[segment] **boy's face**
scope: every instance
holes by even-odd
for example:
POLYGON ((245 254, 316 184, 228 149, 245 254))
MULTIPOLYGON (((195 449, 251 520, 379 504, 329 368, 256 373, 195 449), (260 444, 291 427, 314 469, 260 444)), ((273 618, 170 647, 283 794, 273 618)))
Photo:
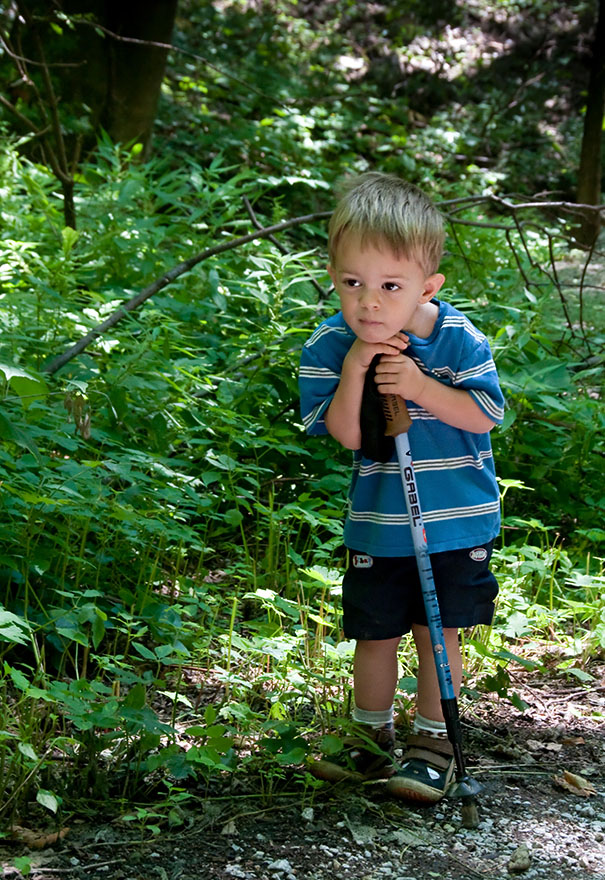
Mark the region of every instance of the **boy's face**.
POLYGON ((426 308, 443 283, 445 277, 439 273, 427 277, 417 261, 396 256, 386 244, 382 249, 368 243, 362 247, 358 236, 345 233, 339 242, 333 264, 328 266, 328 271, 339 295, 344 319, 353 331, 362 341, 370 343, 385 342, 401 330, 423 336, 426 325, 426 308))

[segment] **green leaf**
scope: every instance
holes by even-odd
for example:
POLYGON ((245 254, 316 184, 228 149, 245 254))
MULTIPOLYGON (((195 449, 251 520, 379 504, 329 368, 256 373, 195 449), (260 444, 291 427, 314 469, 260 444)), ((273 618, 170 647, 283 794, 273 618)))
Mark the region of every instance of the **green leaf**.
POLYGON ((29 876, 32 870, 31 857, 25 856, 20 856, 13 859, 13 865, 22 876, 29 876))
POLYGON ((206 728, 202 726, 198 725, 193 725, 186 728, 185 733, 190 736, 201 737, 206 736, 206 728))
POLYGON ((0 439, 6 438, 27 449, 34 455, 36 459, 40 460, 40 454, 36 445, 30 434, 23 429, 13 424, 4 414, 0 413, 0 439))
POLYGON ((35 751, 32 746, 28 743, 18 742, 18 750, 26 757, 36 762, 38 761, 38 757, 35 751))
POLYGON ((575 667, 569 667, 564 670, 566 674, 570 674, 577 678, 580 682, 586 683, 595 681, 595 677, 589 673, 579 668, 575 667))
POLYGON ((89 647, 89 640, 87 634, 76 626, 75 624, 71 624, 67 625, 56 625, 56 631, 65 638, 85 647, 89 647))
POLYGON ((135 709, 141 709, 145 707, 146 701, 146 687, 141 683, 137 683, 129 691, 124 701, 124 706, 135 709))
POLYGON ((43 399, 48 394, 48 387, 45 381, 42 377, 32 375, 24 370, 16 366, 3 363, 0 363, 0 372, 4 374, 5 379, 21 398, 22 403, 27 407, 35 400, 43 399))
POLYGON ((25 645, 30 643, 31 628, 28 622, 24 620, 20 617, 5 609, 0 607, 0 641, 25 645))
POLYGON ((105 635, 106 628, 105 625, 105 621, 101 614, 97 614, 94 619, 92 625, 92 635, 93 645, 96 651, 97 650, 105 635))
POLYGON ((321 753, 327 755, 335 755, 342 751, 343 747, 343 740, 336 736, 331 734, 326 734, 321 737, 319 745, 321 753))
POLYGON ((148 660, 157 661, 156 655, 144 645, 138 642, 133 642, 132 644, 134 649, 143 657, 148 660))
POLYGON ((18 689, 24 692, 29 688, 30 682, 23 673, 5 663, 4 670, 5 668, 5 673, 8 673, 14 684, 18 689))
POLYGON ((507 694, 508 698, 512 705, 520 711, 525 712, 529 708, 529 704, 526 703, 518 694, 513 692, 512 694, 507 694))
POLYGON ((224 515, 224 520, 230 525, 236 527, 240 526, 243 520, 243 515, 238 509, 232 509, 227 511, 224 515))
POLYGON ((65 257, 68 257, 79 237, 79 233, 74 229, 70 227, 64 227, 61 233, 62 237, 63 251, 65 257))
POLYGON ((36 797, 36 801, 47 809, 53 813, 56 813, 58 809, 59 803, 56 797, 52 792, 44 790, 39 790, 36 797))
POLYGON ((516 662, 530 670, 539 669, 544 669, 543 665, 515 654, 505 649, 500 649, 491 652, 491 656, 501 659, 510 660, 516 662))
POLYGON ((215 750, 206 746, 202 746, 198 747, 194 746, 187 751, 186 756, 187 762, 204 765, 210 767, 221 767, 222 763, 220 754, 215 750))
POLYGON ((281 754, 277 754, 274 759, 280 764, 286 765, 302 763, 306 758, 307 752, 306 748, 300 747, 296 747, 288 752, 281 754))

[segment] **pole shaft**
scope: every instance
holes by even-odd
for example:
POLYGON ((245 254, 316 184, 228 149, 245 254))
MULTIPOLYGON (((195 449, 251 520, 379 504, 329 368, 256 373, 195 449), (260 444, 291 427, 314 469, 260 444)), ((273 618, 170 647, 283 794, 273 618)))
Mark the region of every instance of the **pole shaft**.
POLYGON ((430 632, 441 698, 443 700, 456 700, 443 632, 443 628, 427 543, 425 530, 413 466, 408 433, 403 433, 394 438, 399 462, 404 494, 418 569, 428 626, 430 632))

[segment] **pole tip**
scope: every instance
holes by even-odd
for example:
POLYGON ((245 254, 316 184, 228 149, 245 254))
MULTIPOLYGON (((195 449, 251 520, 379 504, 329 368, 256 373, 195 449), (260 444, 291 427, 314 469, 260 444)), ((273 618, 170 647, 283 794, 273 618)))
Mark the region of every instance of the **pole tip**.
POLYGON ((478 827, 479 823, 479 817, 477 805, 474 800, 473 801, 466 803, 461 806, 461 812, 462 824, 464 828, 473 829, 478 827))

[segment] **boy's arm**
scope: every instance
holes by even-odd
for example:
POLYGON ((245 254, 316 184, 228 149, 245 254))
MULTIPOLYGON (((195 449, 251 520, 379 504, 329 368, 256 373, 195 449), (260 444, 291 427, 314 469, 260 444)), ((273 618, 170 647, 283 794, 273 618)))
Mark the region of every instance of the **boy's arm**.
POLYGON ((378 390, 385 394, 396 394, 421 406, 445 424, 473 433, 487 433, 498 423, 497 419, 492 419, 483 411, 469 391, 444 384, 422 372, 410 358, 390 355, 382 358, 377 368, 376 378, 378 390))
POLYGON ((358 369, 354 364, 348 364, 344 359, 341 378, 331 403, 325 414, 325 422, 328 432, 333 437, 347 449, 358 449, 361 445, 360 412, 366 370, 358 369))
POLYGON ((407 347, 408 342, 406 334, 401 333, 384 343, 366 343, 357 338, 351 347, 343 362, 340 380, 331 403, 325 414, 325 424, 329 433, 346 448, 358 450, 361 446, 361 437, 360 416, 365 376, 374 356, 378 354, 386 354, 399 353, 407 347))
POLYGON ((422 391, 413 400, 445 424, 473 433, 487 433, 497 424, 485 414, 468 391, 445 385, 430 377, 424 375, 425 381, 422 391))

